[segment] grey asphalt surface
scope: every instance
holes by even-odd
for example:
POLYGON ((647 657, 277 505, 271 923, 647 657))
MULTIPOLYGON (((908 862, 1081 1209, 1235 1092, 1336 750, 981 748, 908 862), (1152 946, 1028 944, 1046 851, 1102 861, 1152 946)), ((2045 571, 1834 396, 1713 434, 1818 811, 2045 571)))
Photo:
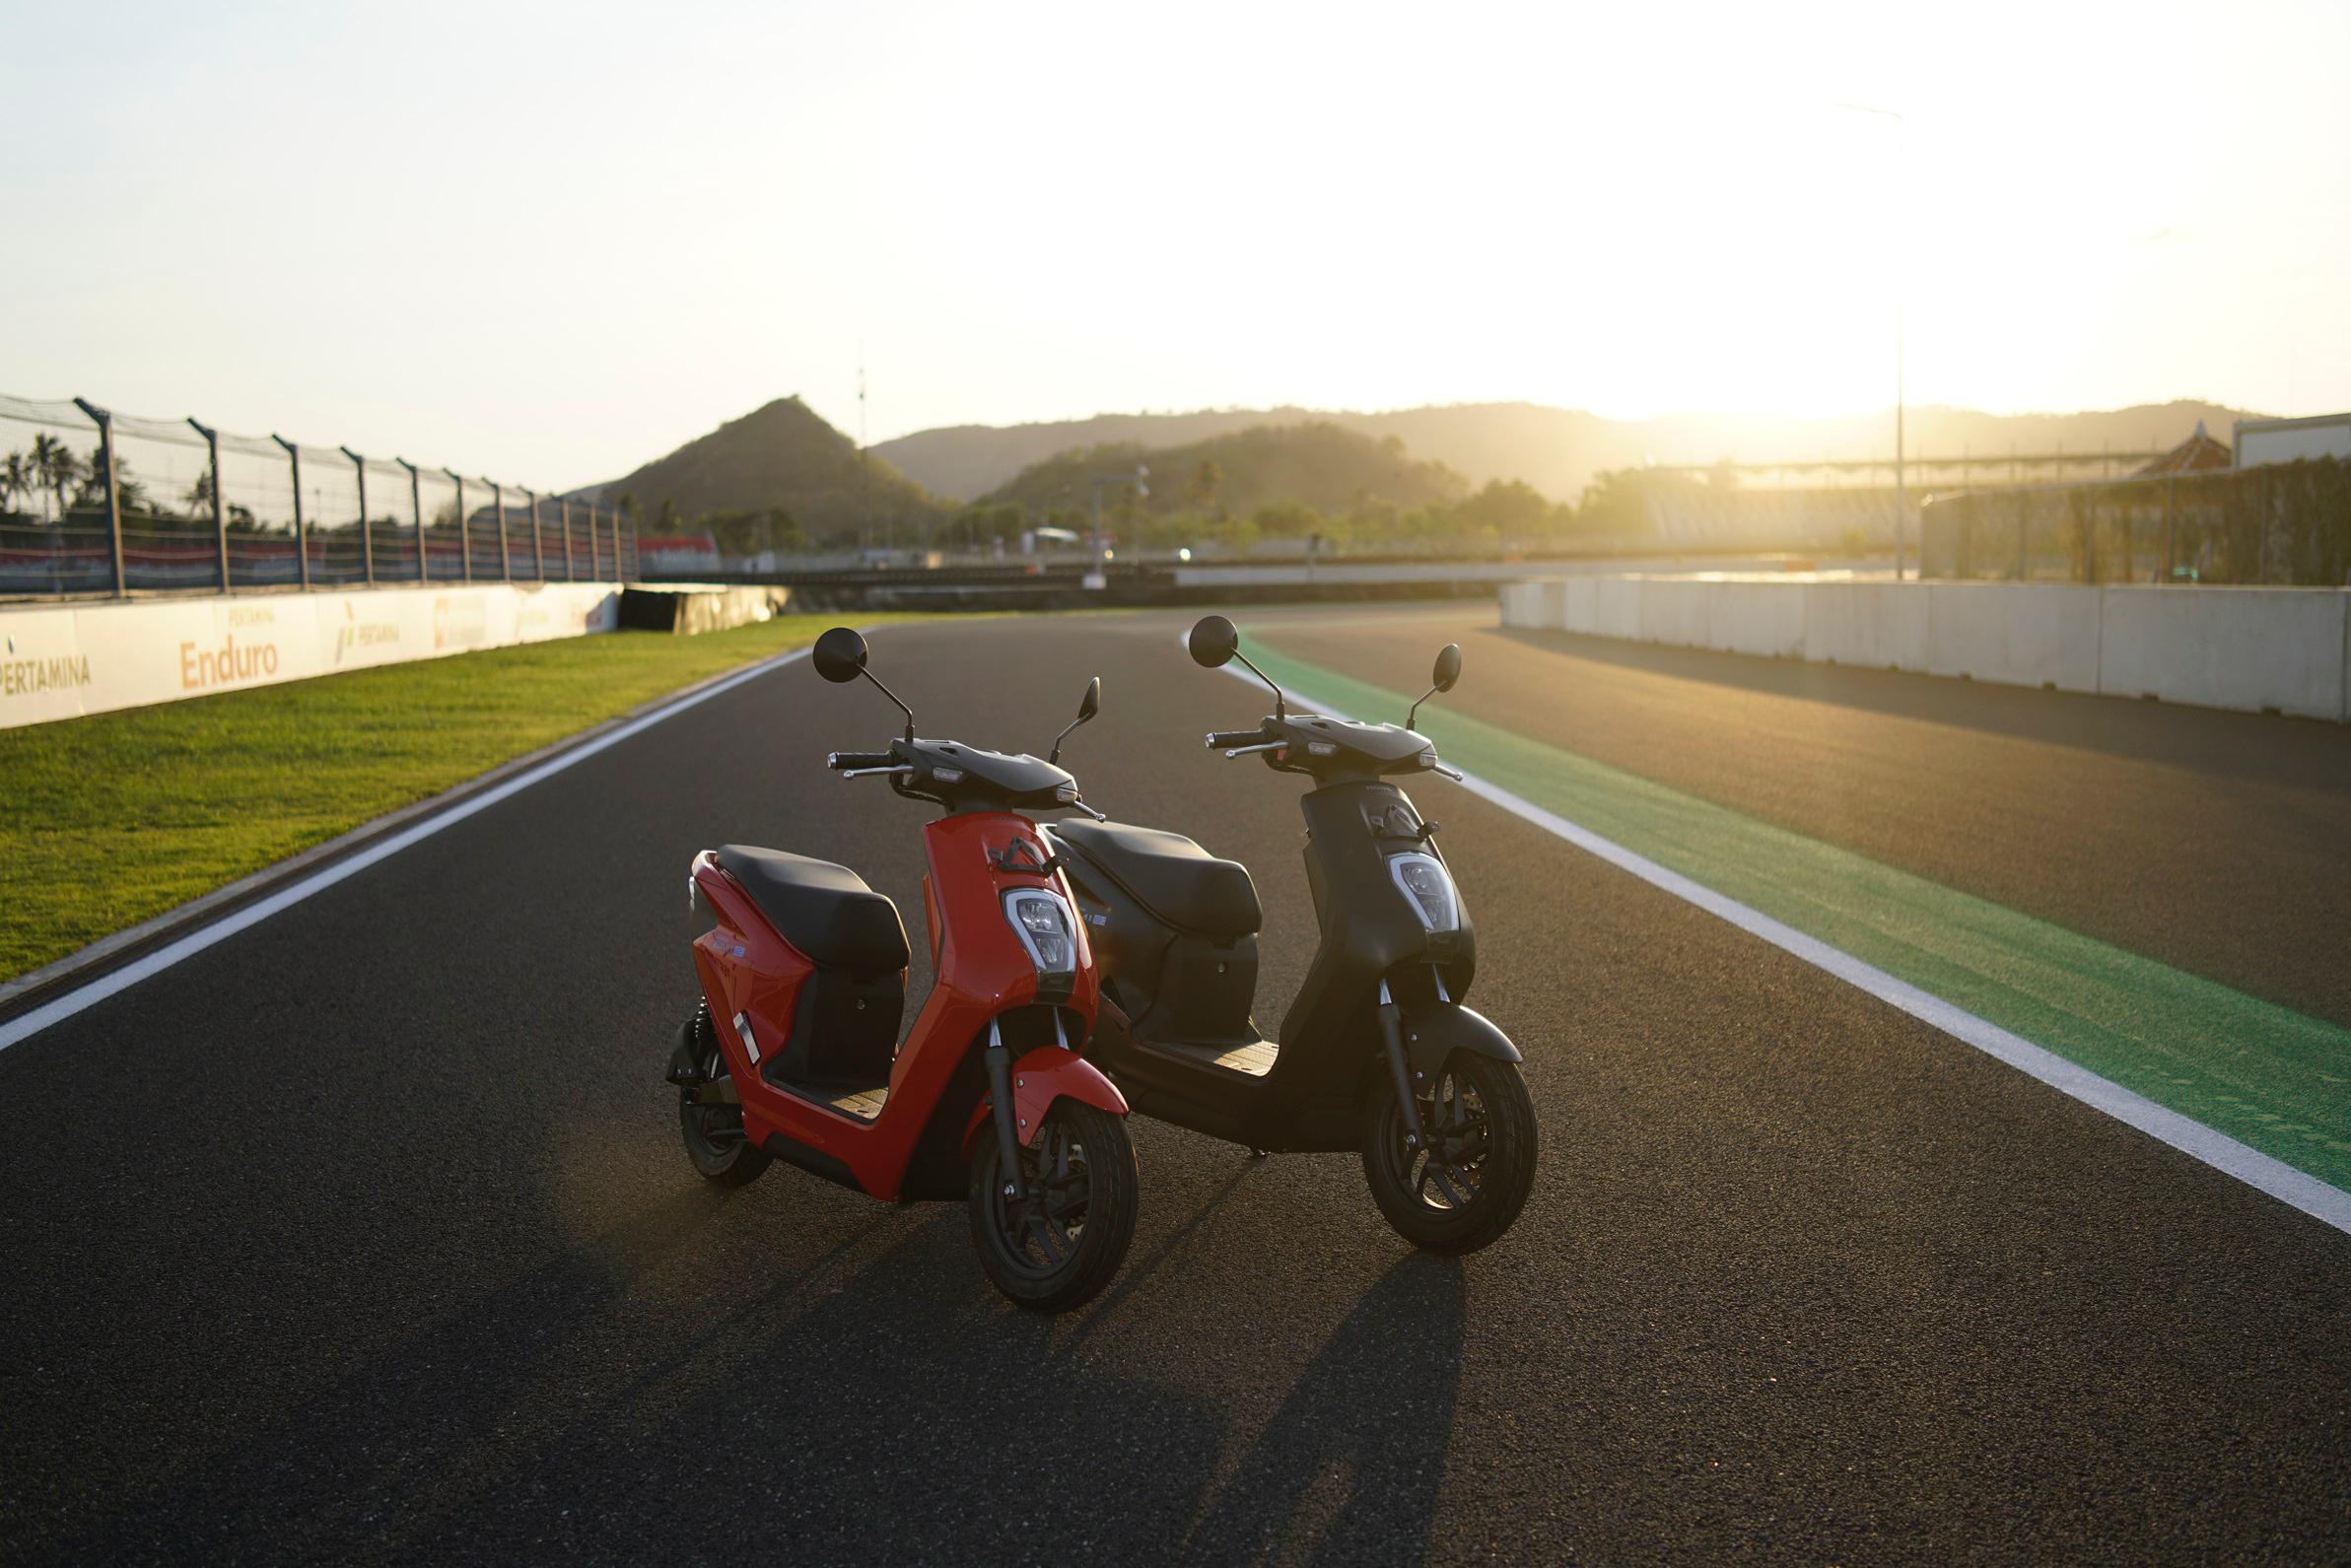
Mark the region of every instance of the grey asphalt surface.
MULTIPOLYGON (((921 808, 821 771, 822 752, 885 740, 891 712, 794 665, 659 724, 0 1056, 0 1561, 1040 1561, 2338 1560, 2351 1548, 2351 1242, 1436 780, 1419 784, 1480 925, 1479 1005, 1522 1044, 1547 1144, 1534 1197, 1508 1238, 1470 1260, 1419 1257, 1385 1229, 1348 1157, 1273 1158, 1139 1123, 1144 1199, 1134 1254, 1102 1300, 1050 1323, 1005 1307, 981 1276, 959 1206, 884 1207, 783 1167, 729 1194, 690 1175, 659 1070, 693 994, 682 872, 695 849, 733 839, 842 858, 918 913, 921 808)), ((1198 734, 1258 716, 1247 690, 1182 660, 1168 617, 1080 617, 893 628, 873 638, 875 667, 917 705, 925 733, 1041 748, 1098 671, 1107 708, 1067 756, 1113 816, 1176 828, 1253 865, 1268 917, 1263 1022, 1278 1017, 1312 949, 1293 782, 1203 753, 1198 734)), ((1462 696, 1505 690, 1502 659, 1474 645, 1462 696)), ((1431 623, 1403 616, 1393 635, 1424 664, 1431 623)), ((1856 720, 1855 754, 1907 740, 1856 720)))
POLYGON ((1490 603, 1381 612, 1328 608, 1273 610, 1240 617, 1295 655, 1414 694, 1425 687, 1431 646, 1460 642, 1469 673, 1448 706, 1511 729, 2335 1023, 2351 1024, 2351 726, 1570 636, 1503 630, 1490 603))

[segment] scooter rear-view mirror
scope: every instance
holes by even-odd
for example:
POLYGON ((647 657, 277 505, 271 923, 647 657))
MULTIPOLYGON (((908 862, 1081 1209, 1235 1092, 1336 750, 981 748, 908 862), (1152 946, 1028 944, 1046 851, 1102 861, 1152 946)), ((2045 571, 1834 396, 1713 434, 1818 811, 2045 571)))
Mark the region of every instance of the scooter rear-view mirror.
POLYGON ((1418 708, 1431 696, 1451 690, 1458 681, 1462 667, 1462 656, 1458 645, 1447 644, 1436 656, 1432 671, 1433 686, 1415 701, 1408 713, 1406 729, 1414 728, 1418 708))
POLYGON ((835 627, 821 634, 811 650, 811 661, 820 677, 832 683, 845 683, 863 676, 884 694, 905 716, 905 738, 910 741, 914 738, 914 717, 911 708, 866 668, 868 648, 861 633, 850 627, 835 627))
POLYGON ((822 634, 812 648, 811 660, 818 674, 826 681, 839 684, 855 680, 864 669, 869 654, 865 641, 853 627, 835 627, 822 634))
POLYGON ((1221 667, 1233 657, 1238 648, 1238 632, 1229 620, 1219 615, 1209 615, 1197 622, 1189 634, 1188 645, 1191 655, 1197 663, 1206 668, 1221 667))
POLYGON ((1096 716, 1100 709, 1101 679, 1097 675, 1090 680, 1081 700, 1077 716, 1057 737, 1047 760, 1049 764, 1057 763, 1062 744, 1073 730, 1096 716))

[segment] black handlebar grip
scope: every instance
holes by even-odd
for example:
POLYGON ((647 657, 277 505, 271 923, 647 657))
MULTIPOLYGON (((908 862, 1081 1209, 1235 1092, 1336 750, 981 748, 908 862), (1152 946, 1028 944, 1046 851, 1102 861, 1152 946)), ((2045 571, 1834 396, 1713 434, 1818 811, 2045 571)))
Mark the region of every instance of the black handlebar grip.
POLYGON ((896 764, 896 758, 889 752, 835 752, 828 755, 827 766, 836 771, 846 771, 862 769, 889 767, 896 764))
POLYGON ((1207 745, 1210 750, 1260 744, 1269 739, 1262 725, 1260 727, 1245 731, 1210 732, 1207 737, 1207 745))

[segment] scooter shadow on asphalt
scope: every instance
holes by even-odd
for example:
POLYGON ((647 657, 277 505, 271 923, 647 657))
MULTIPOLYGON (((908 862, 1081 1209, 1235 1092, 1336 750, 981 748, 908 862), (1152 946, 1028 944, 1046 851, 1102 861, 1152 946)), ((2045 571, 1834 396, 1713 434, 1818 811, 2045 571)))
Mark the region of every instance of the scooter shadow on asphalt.
MULTIPOLYGON (((471 1557, 555 1550, 604 1559, 720 1560, 741 1554, 745 1517, 759 1517, 806 1559, 991 1560, 1015 1541, 1023 1558, 1098 1555, 1107 1534, 1149 1544, 1152 1560, 1417 1561, 1424 1555, 1452 1427, 1466 1325, 1462 1270, 1453 1261, 1408 1254, 1382 1273, 1298 1373, 1250 1334, 1247 1314, 1276 1311, 1284 1290, 1200 1312, 1196 1339, 1150 1359, 1075 1347, 1128 1294, 1106 1297, 1076 1326, 1008 1309, 969 1264, 968 1219, 958 1205, 916 1215, 881 1211, 679 1334, 661 1332, 695 1244, 743 1199, 694 1189, 656 1203, 354 1369, 331 1388, 173 1475, 71 1545, 77 1561, 138 1556, 163 1542, 187 1555, 471 1557), (1076 1490, 1058 1508, 1020 1481, 1067 1476, 1076 1490), (1260 1417, 1270 1380, 1292 1379, 1270 1417, 1260 1417)), ((1213 1191, 1142 1262, 1145 1275, 1185 1251, 1185 1239, 1247 1184, 1242 1172, 1213 1191)))
MULTIPOLYGON (((126 1487, 115 1508, 64 1552, 69 1561, 120 1560, 150 1553, 166 1542, 174 1556, 302 1558, 391 1538, 379 1513, 394 1497, 400 1511, 429 1510, 449 1485, 473 1474, 533 1387, 557 1376, 583 1334, 739 1199, 696 1185, 656 1202, 350 1370, 332 1386, 147 1487, 126 1487)), ((843 1253, 859 1239, 855 1234, 833 1250, 843 1253)))
MULTIPOLYGON (((681 1523, 673 1511, 658 1538, 670 1553, 725 1552, 739 1542, 739 1508, 752 1508, 808 1561, 855 1555, 894 1561, 1101 1560, 1114 1540, 1140 1544, 1145 1561, 1416 1562, 1424 1557, 1450 1444, 1467 1328, 1465 1277, 1459 1261, 1413 1253, 1398 1259, 1359 1299, 1299 1373, 1290 1374, 1251 1331, 1250 1314, 1278 1311, 1283 1291, 1199 1314, 1196 1343, 1172 1343, 1155 1331, 1164 1355, 1069 1354, 1068 1329, 1004 1306, 967 1267, 967 1219, 943 1209, 791 1319, 669 1418, 667 1430, 599 1456, 610 1436, 557 1444, 564 1467, 604 1477, 594 1491, 565 1500, 602 1547, 619 1546, 678 1492, 713 1484, 698 1447, 710 1432, 728 1432, 727 1451, 759 1462, 681 1523), (1270 1378, 1293 1379, 1270 1417, 1257 1417, 1270 1378), (1038 1477, 1061 1476, 1070 1490, 1060 1505, 1033 1490, 1038 1477)), ((1195 1225, 1238 1184, 1228 1183, 1203 1204, 1195 1225)), ((1088 1320, 1117 1309, 1107 1298, 1088 1320)))
POLYGON ((1293 1385, 1285 1399, 1221 1483, 1185 1538, 1182 1560, 1206 1564, 1267 1561, 1343 1565, 1421 1561, 1426 1555, 1453 1432, 1467 1326, 1464 1274, 1459 1260, 1415 1253, 1398 1260, 1365 1294, 1293 1385))

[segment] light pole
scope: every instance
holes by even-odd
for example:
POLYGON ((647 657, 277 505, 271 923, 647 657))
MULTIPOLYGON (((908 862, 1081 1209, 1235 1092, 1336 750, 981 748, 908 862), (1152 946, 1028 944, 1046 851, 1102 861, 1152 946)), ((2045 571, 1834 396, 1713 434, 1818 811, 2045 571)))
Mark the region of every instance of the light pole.
POLYGON ((1138 463, 1132 475, 1095 476, 1090 482, 1092 490, 1092 542, 1097 575, 1103 572, 1106 560, 1102 524, 1102 499, 1104 488, 1132 485, 1139 497, 1147 498, 1149 491, 1146 483, 1149 471, 1146 465, 1138 463))
POLYGON ((1897 223, 1893 225, 1897 252, 1894 269, 1896 328, 1897 435, 1894 466, 1897 492, 1896 534, 1896 581, 1903 580, 1906 520, 1906 494, 1904 464, 1905 405, 1904 401, 1905 312, 1900 250, 1902 239, 1899 204, 1906 170, 1906 116, 1898 110, 1840 102, 1837 108, 1893 121, 1897 138, 1895 185, 1897 223))

